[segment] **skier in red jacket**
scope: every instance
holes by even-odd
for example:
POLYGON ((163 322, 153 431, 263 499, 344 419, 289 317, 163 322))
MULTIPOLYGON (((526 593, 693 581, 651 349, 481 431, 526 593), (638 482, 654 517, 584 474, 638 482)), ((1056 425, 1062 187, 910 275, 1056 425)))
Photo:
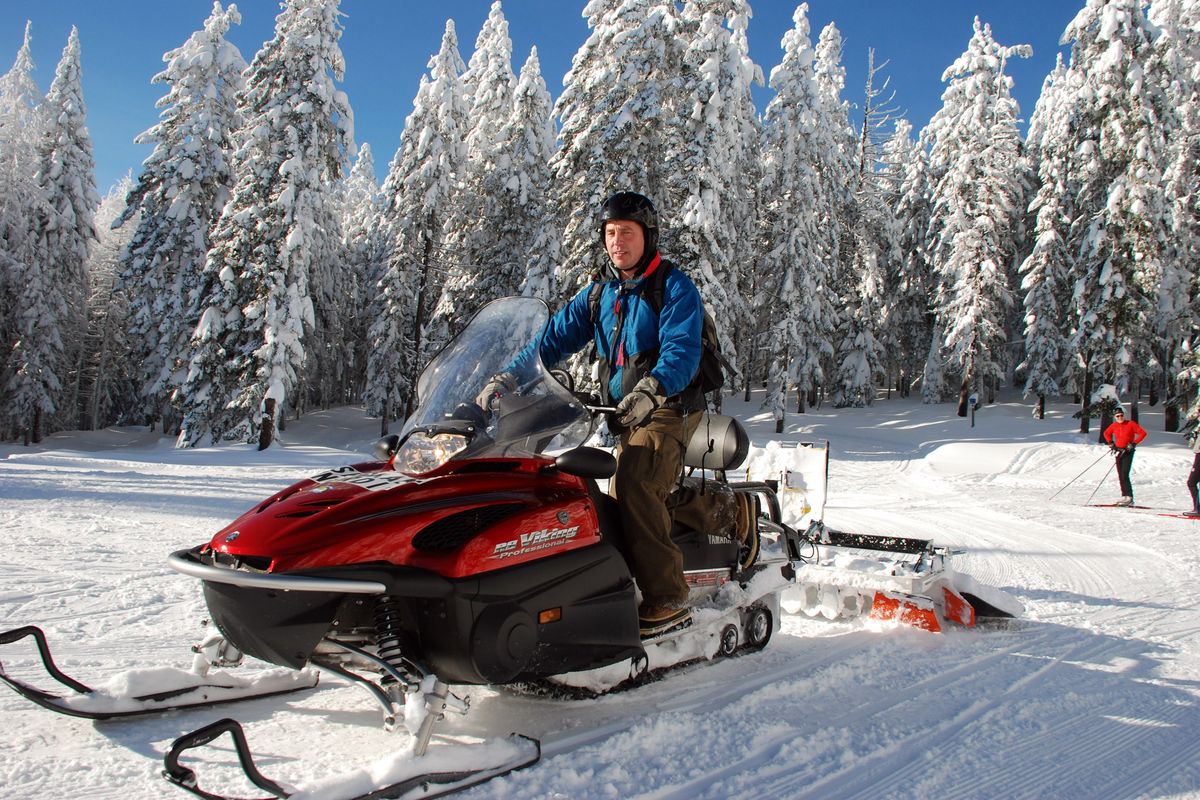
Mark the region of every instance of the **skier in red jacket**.
POLYGON ((1136 446, 1146 438, 1147 433, 1137 422, 1126 420, 1123 409, 1119 408, 1114 413, 1114 422, 1103 432, 1103 439, 1109 443, 1116 458, 1116 465, 1122 496, 1116 505, 1123 506, 1133 506, 1133 491, 1129 476, 1136 446))

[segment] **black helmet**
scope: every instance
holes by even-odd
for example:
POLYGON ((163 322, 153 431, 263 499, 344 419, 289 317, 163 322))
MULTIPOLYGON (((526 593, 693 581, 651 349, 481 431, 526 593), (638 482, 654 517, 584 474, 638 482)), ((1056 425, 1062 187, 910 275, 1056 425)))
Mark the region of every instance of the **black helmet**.
POLYGON ((648 198, 638 193, 629 191, 622 191, 613 194, 606 200, 602 208, 599 230, 602 245, 604 241, 604 227, 609 220, 627 220, 639 223, 643 229, 646 242, 646 254, 643 258, 648 262, 657 249, 658 237, 658 216, 654 206, 648 198))

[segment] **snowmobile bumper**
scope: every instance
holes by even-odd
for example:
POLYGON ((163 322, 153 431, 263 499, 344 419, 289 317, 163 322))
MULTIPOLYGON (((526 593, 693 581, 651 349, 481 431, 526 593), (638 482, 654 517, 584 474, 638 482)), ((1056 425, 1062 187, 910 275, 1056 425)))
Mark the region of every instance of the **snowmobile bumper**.
POLYGON ((168 565, 180 573, 205 581, 249 588, 270 589, 280 591, 320 592, 346 594, 383 594, 387 588, 384 583, 372 580, 336 578, 313 575, 287 575, 249 572, 209 563, 202 559, 200 547, 189 550, 179 551, 168 557, 168 565))

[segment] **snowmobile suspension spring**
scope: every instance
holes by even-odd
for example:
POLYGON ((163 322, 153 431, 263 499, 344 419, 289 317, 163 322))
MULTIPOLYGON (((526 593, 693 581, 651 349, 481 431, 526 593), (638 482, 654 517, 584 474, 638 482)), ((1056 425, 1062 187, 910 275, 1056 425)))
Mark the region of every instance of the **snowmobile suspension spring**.
POLYGON ((395 596, 383 595, 376 604, 374 611, 374 617, 377 641, 378 656, 399 671, 404 672, 405 665, 403 657, 402 642, 403 628, 401 622, 402 604, 395 596))

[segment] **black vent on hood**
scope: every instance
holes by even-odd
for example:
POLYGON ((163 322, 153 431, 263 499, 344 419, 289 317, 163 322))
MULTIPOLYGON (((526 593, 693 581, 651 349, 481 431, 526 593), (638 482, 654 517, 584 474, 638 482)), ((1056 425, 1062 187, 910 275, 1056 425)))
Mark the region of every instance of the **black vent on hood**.
POLYGON ((418 550, 429 552, 448 552, 460 548, 485 529, 518 512, 523 508, 520 504, 505 504, 480 507, 455 513, 441 519, 431 524, 418 533, 413 540, 413 547, 418 550))
POLYGON ((517 470, 521 465, 518 461, 469 461, 454 470, 454 474, 465 474, 485 472, 509 472, 517 470))
POLYGON ((298 510, 287 512, 276 513, 277 518, 300 518, 312 516, 329 507, 337 505, 345 501, 345 497, 334 498, 303 502, 298 510))

